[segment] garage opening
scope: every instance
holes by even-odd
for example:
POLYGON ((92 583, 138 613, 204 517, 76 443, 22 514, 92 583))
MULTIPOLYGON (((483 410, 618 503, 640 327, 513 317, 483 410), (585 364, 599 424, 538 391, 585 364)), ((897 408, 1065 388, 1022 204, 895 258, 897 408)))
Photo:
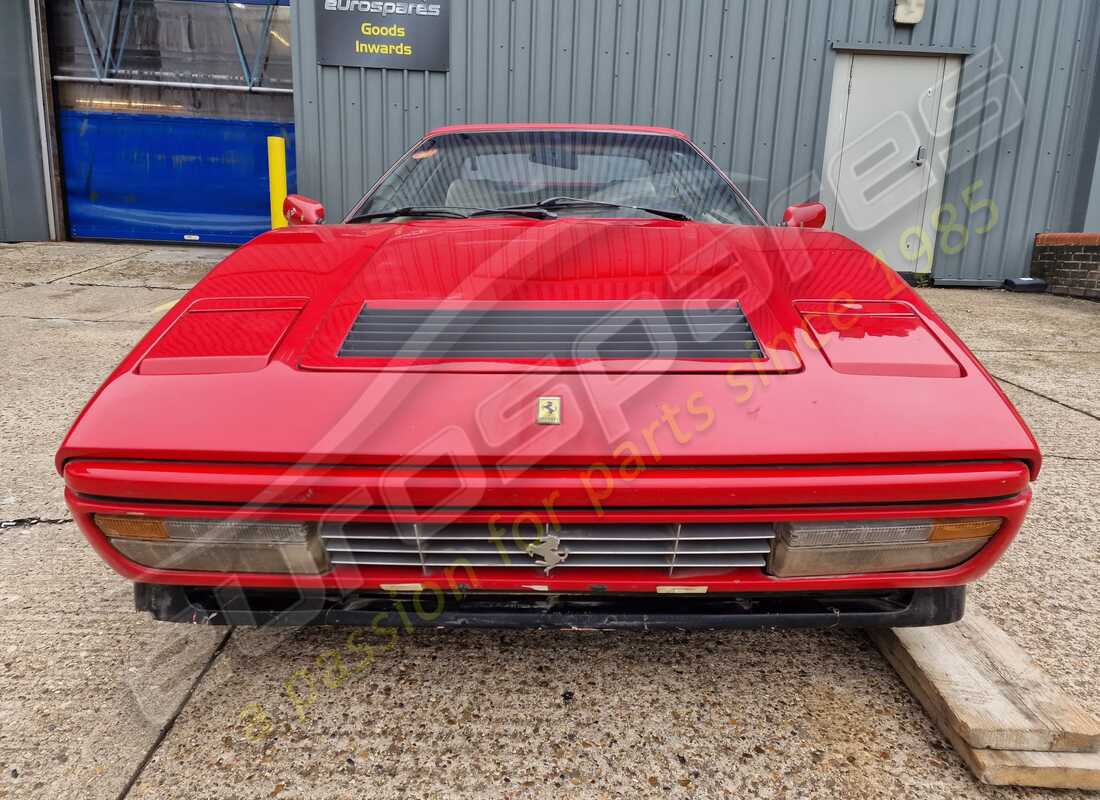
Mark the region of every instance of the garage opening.
POLYGON ((266 137, 278 136, 286 140, 289 192, 296 187, 289 12, 289 0, 79 0, 48 4, 48 23, 68 232, 70 238, 238 244, 270 227, 266 137))

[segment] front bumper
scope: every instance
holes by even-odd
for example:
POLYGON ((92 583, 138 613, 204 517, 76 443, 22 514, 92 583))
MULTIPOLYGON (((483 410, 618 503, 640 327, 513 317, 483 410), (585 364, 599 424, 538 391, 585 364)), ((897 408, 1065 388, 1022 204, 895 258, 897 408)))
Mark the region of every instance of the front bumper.
POLYGON ((508 481, 485 474, 467 508, 450 506, 443 495, 470 476, 443 469, 423 470, 413 475, 367 467, 285 467, 244 465, 84 461, 66 465, 66 498, 82 531, 106 562, 135 583, 197 587, 234 586, 249 590, 386 593, 396 586, 418 585, 429 591, 450 590, 458 584, 483 593, 572 595, 658 594, 671 586, 703 592, 709 597, 930 589, 971 583, 987 571, 1008 546, 1022 524, 1030 498, 1027 466, 1020 462, 895 465, 649 469, 619 491, 604 494, 596 508, 586 495, 582 471, 567 468, 522 470, 508 481), (122 556, 92 521, 95 514, 204 519, 343 522, 497 523, 502 529, 528 523, 742 523, 923 518, 1002 517, 1006 524, 976 555, 952 568, 904 572, 881 572, 781 579, 760 568, 735 568, 671 577, 666 570, 626 567, 556 569, 548 575, 540 568, 486 568, 425 571, 419 567, 337 566, 321 576, 147 568, 122 556), (398 506, 379 502, 393 484, 402 486, 407 498, 398 506))
POLYGON ((541 596, 473 593, 457 596, 442 592, 395 595, 364 592, 287 591, 175 586, 137 583, 134 588, 136 609, 150 612, 155 620, 217 625, 281 626, 334 625, 368 626, 376 632, 430 628, 520 628, 586 630, 662 630, 780 627, 911 627, 946 624, 962 619, 965 601, 965 586, 876 592, 833 592, 696 596, 556 595, 541 596))

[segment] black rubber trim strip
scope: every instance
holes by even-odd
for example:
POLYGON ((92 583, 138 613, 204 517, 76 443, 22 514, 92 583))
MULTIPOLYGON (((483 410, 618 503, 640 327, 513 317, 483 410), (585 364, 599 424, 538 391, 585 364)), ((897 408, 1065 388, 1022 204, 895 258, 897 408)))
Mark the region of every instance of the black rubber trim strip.
POLYGON ((564 596, 561 602, 539 607, 552 599, 543 595, 468 595, 457 602, 444 595, 443 610, 437 613, 437 594, 427 591, 419 600, 432 614, 415 614, 413 596, 353 595, 338 597, 319 592, 224 589, 199 589, 175 586, 135 584, 135 608, 150 612, 155 620, 198 624, 264 626, 340 625, 403 629, 420 628, 575 629, 628 630, 831 627, 910 627, 945 624, 961 620, 965 607, 965 587, 946 587, 872 593, 790 593, 700 596, 616 595, 589 594, 564 596))

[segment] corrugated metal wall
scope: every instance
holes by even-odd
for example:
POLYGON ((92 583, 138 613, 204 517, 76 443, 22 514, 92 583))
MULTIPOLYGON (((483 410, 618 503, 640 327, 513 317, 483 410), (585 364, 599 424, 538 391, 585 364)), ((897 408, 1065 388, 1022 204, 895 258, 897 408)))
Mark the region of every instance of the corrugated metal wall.
POLYGON ((35 93, 35 68, 32 38, 35 34, 31 24, 29 5, 25 2, 6 9, 5 24, 0 27, 0 241, 48 240, 50 233, 39 131, 39 107, 35 93))
MULTIPOLYGON (((964 59, 960 105, 983 109, 954 140, 943 198, 958 211, 958 225, 971 226, 963 191, 983 181, 972 196, 997 205, 997 224, 955 253, 937 252, 934 270, 938 282, 999 283, 1004 277, 1027 274, 1031 237, 1038 230, 1078 228, 1083 222, 1096 152, 1096 130, 1088 124, 1100 47, 1100 3, 1089 0, 928 0, 925 19, 914 28, 893 26, 891 0, 452 0, 452 70, 444 74, 317 66, 313 0, 293 0, 294 77, 300 191, 322 198, 335 220, 426 130, 447 123, 497 121, 611 122, 668 125, 685 131, 740 183, 768 219, 777 219, 786 205, 818 195, 836 48, 851 45, 910 48, 969 48, 976 54, 964 59), (1015 85, 1024 99, 1023 116, 1008 118, 1015 85)), ((975 213, 974 229, 989 225, 988 206, 975 213)))

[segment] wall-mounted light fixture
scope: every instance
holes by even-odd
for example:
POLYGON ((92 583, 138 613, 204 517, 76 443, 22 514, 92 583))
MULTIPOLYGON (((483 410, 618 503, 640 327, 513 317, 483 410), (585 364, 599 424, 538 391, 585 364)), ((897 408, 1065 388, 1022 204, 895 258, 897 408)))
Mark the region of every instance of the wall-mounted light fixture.
POLYGON ((925 9, 925 0, 895 0, 894 19, 895 24, 904 25, 914 25, 918 23, 922 20, 925 9))

